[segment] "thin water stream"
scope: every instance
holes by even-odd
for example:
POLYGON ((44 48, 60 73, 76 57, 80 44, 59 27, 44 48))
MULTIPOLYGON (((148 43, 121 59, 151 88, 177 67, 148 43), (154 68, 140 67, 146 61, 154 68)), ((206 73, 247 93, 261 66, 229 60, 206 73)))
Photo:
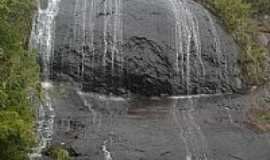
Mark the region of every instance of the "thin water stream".
POLYGON ((38 11, 35 22, 33 25, 30 46, 33 49, 37 49, 39 55, 41 59, 41 65, 43 70, 42 73, 42 87, 44 95, 44 101, 41 105, 38 110, 38 129, 39 137, 40 141, 37 147, 33 149, 33 153, 29 155, 31 160, 40 159, 42 150, 45 149, 52 139, 55 114, 52 100, 49 92, 53 85, 50 81, 51 58, 53 57, 54 49, 54 42, 55 18, 57 15, 59 8, 59 4, 61 0, 48 0, 48 4, 46 9, 42 9, 39 5, 38 11))

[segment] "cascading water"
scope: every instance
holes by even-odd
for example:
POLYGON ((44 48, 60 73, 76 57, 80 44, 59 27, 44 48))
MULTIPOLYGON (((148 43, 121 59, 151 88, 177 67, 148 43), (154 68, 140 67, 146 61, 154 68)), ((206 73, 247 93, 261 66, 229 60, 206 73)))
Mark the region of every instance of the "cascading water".
POLYGON ((171 113, 175 124, 179 130, 180 134, 180 139, 184 142, 186 154, 186 160, 208 160, 210 155, 206 139, 199 125, 197 124, 193 115, 194 110, 196 105, 194 99, 190 96, 180 98, 182 103, 184 98, 185 102, 186 100, 186 104, 179 105, 184 108, 186 108, 181 110, 177 107, 179 106, 177 97, 174 101, 175 101, 172 107, 172 113, 171 113))
POLYGON ((49 90, 53 87, 50 81, 50 69, 51 59, 53 55, 54 49, 54 40, 55 18, 57 15, 59 8, 59 4, 61 0, 48 0, 46 9, 43 9, 39 6, 37 18, 33 25, 30 46, 33 49, 37 49, 39 55, 41 60, 42 72, 42 86, 44 93, 44 103, 39 107, 38 122, 38 130, 40 141, 38 147, 34 149, 34 153, 29 155, 30 159, 37 159, 41 158, 41 151, 49 144, 52 139, 54 119, 55 115, 54 113, 54 109, 52 105, 52 100, 49 94, 49 90))
MULTIPOLYGON (((102 35, 103 47, 103 51, 101 52, 96 51, 95 47, 95 30, 96 20, 98 12, 99 3, 94 0, 89 1, 85 0, 76 0, 73 13, 74 23, 72 30, 73 30, 73 40, 69 47, 75 49, 81 57, 81 61, 76 66, 77 70, 76 72, 82 80, 86 70, 85 68, 94 68, 94 64, 97 60, 96 55, 99 54, 103 54, 101 63, 104 67, 104 71, 109 63, 111 67, 112 74, 114 74, 115 62, 116 61, 120 64, 119 68, 122 68, 123 57, 122 53, 123 35, 122 9, 122 0, 105 0, 101 2, 103 18, 103 31, 102 35)), ((97 121, 96 120, 96 113, 90 106, 84 98, 81 91, 78 91, 78 95, 82 98, 85 106, 88 106, 88 108, 93 115, 93 122, 97 121)), ((106 143, 101 147, 106 160, 111 160, 110 152, 106 148, 106 143)))
POLYGON ((92 67, 91 65, 92 69, 94 67, 95 55, 95 49, 94 42, 95 32, 94 34, 95 23, 96 7, 96 2, 93 0, 92 1, 88 3, 90 3, 90 8, 88 18, 89 18, 88 21, 89 26, 90 30, 88 34, 90 35, 89 38, 88 42, 89 42, 90 53, 92 53, 92 57, 91 61, 92 67))
POLYGON ((104 26, 103 33, 104 48, 103 57, 103 65, 105 66, 107 62, 107 54, 111 52, 110 58, 111 56, 111 63, 112 73, 114 70, 115 65, 114 62, 115 60, 119 61, 121 65, 123 61, 122 51, 123 37, 123 32, 122 11, 122 0, 107 0, 103 1, 104 4, 103 9, 104 23, 103 28, 104 26))
POLYGON ((104 67, 104 70, 106 70, 106 66, 110 64, 112 74, 114 73, 115 65, 115 61, 119 62, 118 65, 120 65, 119 68, 122 68, 123 57, 122 53, 123 37, 122 7, 122 0, 106 0, 101 2, 102 5, 100 6, 98 2, 94 0, 89 1, 85 0, 79 0, 75 1, 73 15, 74 22, 72 30, 73 31, 72 41, 68 48, 73 48, 79 54, 80 58, 80 62, 77 62, 76 70, 75 72, 77 77, 83 80, 83 76, 85 73, 87 67, 93 69, 95 64, 98 59, 97 57, 102 57, 101 63, 104 67), (97 15, 100 8, 98 8, 102 6, 103 26, 102 41, 103 43, 102 52, 96 50, 96 41, 95 43, 96 31, 97 15), (97 54, 103 54, 101 56, 97 54))
MULTIPOLYGON (((202 73, 197 73, 197 76, 205 76, 205 68, 202 60, 201 53, 201 44, 199 28, 198 22, 196 16, 194 16, 187 6, 186 1, 168 0, 171 4, 173 13, 174 13, 175 18, 176 22, 175 27, 175 38, 176 60, 176 64, 175 62, 176 70, 177 72, 181 71, 181 75, 182 81, 184 77, 186 77, 185 84, 186 82, 186 86, 188 86, 190 82, 190 72, 191 48, 193 47, 195 48, 196 58, 199 61, 200 65, 197 71, 202 73), (186 58, 186 64, 183 63, 186 58), (186 69, 185 71, 183 70, 186 69)), ((188 87, 187 88, 187 93, 191 93, 188 91, 188 87)))
MULTIPOLYGON (((181 135, 180 138, 184 142, 185 146, 186 154, 186 160, 208 160, 209 153, 208 152, 208 147, 206 142, 205 137, 199 126, 196 122, 193 115, 194 107, 194 102, 190 94, 190 90, 191 58, 192 54, 191 49, 193 47, 195 48, 196 60, 199 61, 200 66, 197 66, 197 71, 197 76, 205 76, 205 69, 204 64, 202 60, 201 49, 201 42, 198 22, 196 16, 192 14, 185 0, 181 1, 174 0, 170 0, 173 12, 176 20, 175 29, 176 66, 176 70, 178 73, 181 67, 181 74, 182 82, 184 77, 186 78, 185 83, 187 91, 187 109, 183 111, 179 111, 177 107, 177 99, 173 108, 173 115, 175 123, 179 129, 181 135), (184 64, 184 59, 186 60, 186 64, 184 64), (179 64, 179 58, 181 59, 179 64), (198 71, 202 71, 200 74, 198 71)), ((216 47, 219 47, 219 44, 216 44, 216 47)), ((215 43, 219 41, 215 39, 215 43)), ((219 51, 221 49, 216 49, 219 51)))
MULTIPOLYGON (((121 95, 131 91, 140 94, 148 93, 158 95, 186 94, 186 96, 170 97, 174 102, 170 111, 173 121, 169 120, 177 130, 175 135, 180 137, 179 145, 184 143, 184 155, 186 160, 210 160, 212 156, 205 136, 198 122, 195 118, 197 103, 196 98, 208 97, 210 92, 220 94, 220 92, 211 89, 211 85, 223 82, 217 80, 224 76, 227 65, 222 63, 223 50, 216 25, 210 14, 205 10, 198 16, 190 1, 184 0, 152 1, 151 4, 162 4, 166 12, 173 12, 174 17, 168 30, 173 26, 174 34, 174 45, 169 44, 166 49, 166 38, 171 39, 166 32, 162 33, 162 29, 166 30, 166 27, 158 26, 164 22, 156 20, 155 16, 164 16, 161 10, 155 8, 149 12, 151 20, 155 21, 157 32, 150 33, 152 22, 144 26, 149 17, 143 2, 118 0, 68 0, 60 4, 64 6, 60 16, 71 17, 71 20, 57 19, 60 21, 55 28, 55 19, 59 8, 60 0, 48 0, 48 5, 46 9, 40 8, 33 28, 31 48, 36 48, 40 56, 42 69, 42 86, 44 90, 45 102, 39 109, 39 122, 40 144, 34 154, 30 155, 31 159, 38 159, 41 155, 41 151, 49 144, 52 139, 54 119, 54 110, 49 92, 53 85, 50 81, 52 63, 56 73, 60 73, 80 83, 81 87, 76 87, 74 95, 78 96, 75 101, 79 101, 73 109, 83 106, 88 109, 87 117, 91 122, 84 123, 86 132, 81 136, 76 136, 76 140, 81 138, 90 146, 92 141, 88 137, 95 133, 89 131, 99 128, 96 132, 106 132, 106 134, 98 137, 103 139, 97 145, 103 159, 108 160, 117 159, 118 148, 113 148, 113 134, 108 145, 108 133, 113 131, 118 132, 121 128, 112 128, 124 122, 128 127, 133 127, 129 119, 122 116, 123 120, 113 121, 119 115, 113 115, 111 106, 98 110, 99 105, 94 104, 95 97, 90 99, 84 83, 89 83, 89 88, 97 86, 93 91, 108 90, 112 92, 111 88, 116 87, 121 95), (208 45, 202 41, 207 31, 211 32, 213 39, 209 40, 211 54, 215 54, 216 58, 202 50, 208 45), (218 69, 213 71, 211 64, 212 59, 216 60, 217 56, 219 60, 218 69), (117 78, 128 83, 114 87, 117 78), (123 38, 123 25, 124 17, 127 23, 125 25, 125 44, 123 38), (124 73, 122 78, 116 73, 120 69, 124 73), (55 57, 61 59, 61 67, 57 67, 58 63, 55 57), (200 24, 207 21, 199 19, 203 16, 209 20, 206 24, 200 24), (215 77, 215 82, 207 81, 208 77, 215 77), (62 34, 69 39, 59 43, 62 39, 62 34), (59 32, 55 40, 54 36, 56 27, 59 32), (210 25, 211 29, 205 29, 203 25, 210 25), (125 1, 125 18, 122 14, 125 1), (56 43, 56 52, 54 56, 54 40, 56 43), (137 83, 131 87, 127 85, 133 82, 137 83), (138 4, 133 11, 133 3, 138 4), (148 31, 144 30, 141 26, 146 27, 148 31), (102 127, 109 127, 102 131, 102 127), (124 56, 126 61, 124 67, 124 56), (167 8, 168 3, 171 8, 167 8), (138 25, 138 29, 133 26, 138 25), (208 73, 212 71, 218 73, 208 73), (170 51, 175 52, 171 55, 170 51)), ((104 98, 102 104, 109 105, 110 98, 104 98)), ((151 126, 151 121, 139 121, 151 126)), ((145 152, 136 149, 138 155, 145 152)), ((80 115, 84 110, 80 107, 80 115)), ((91 148, 83 148, 89 152, 91 148)), ((78 115, 71 113, 70 117, 78 115)), ((121 110, 118 105, 116 111, 121 110)), ((68 131, 72 127, 68 124, 68 131)), ((135 129, 137 121, 134 121, 135 129)), ((171 153, 166 151, 165 155, 171 153)), ((126 110, 120 113, 125 114, 126 110)), ((219 85, 218 89, 223 87, 219 85)))
POLYGON ((85 0, 78 0, 75 2, 74 13, 74 23, 73 34, 74 32, 73 39, 73 47, 78 51, 80 56, 81 56, 81 60, 79 64, 78 62, 77 71, 78 77, 83 78, 84 71, 85 66, 86 54, 86 30, 87 24, 86 26, 87 5, 87 1, 85 0))
POLYGON ((103 60, 103 66, 107 65, 106 64, 106 55, 108 51, 108 38, 107 36, 108 32, 107 34, 108 30, 108 21, 111 15, 110 11, 108 14, 108 1, 104 1, 104 12, 103 10, 104 18, 104 23, 103 27, 104 25, 103 34, 104 47, 103 60))

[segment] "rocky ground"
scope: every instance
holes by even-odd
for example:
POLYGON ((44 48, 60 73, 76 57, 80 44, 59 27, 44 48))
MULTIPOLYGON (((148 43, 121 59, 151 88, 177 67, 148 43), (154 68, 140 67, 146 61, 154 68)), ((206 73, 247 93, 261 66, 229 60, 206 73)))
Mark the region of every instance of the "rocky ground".
MULTIPOLYGON (((249 122, 248 116, 248 109, 256 103, 265 106, 269 106, 269 90, 266 88, 257 89, 246 95, 200 95, 188 97, 148 98, 131 98, 127 99, 116 97, 111 97, 88 93, 81 92, 72 86, 64 84, 57 84, 52 93, 54 100, 54 105, 56 114, 52 146, 57 146, 61 145, 70 150, 71 154, 75 160, 108 160, 112 159, 123 160, 171 160, 182 159, 191 160, 201 158, 215 160, 269 160, 270 154, 269 150, 270 146, 270 135, 265 133, 258 133, 249 122)), ((43 159, 49 159, 45 155, 43 159)))

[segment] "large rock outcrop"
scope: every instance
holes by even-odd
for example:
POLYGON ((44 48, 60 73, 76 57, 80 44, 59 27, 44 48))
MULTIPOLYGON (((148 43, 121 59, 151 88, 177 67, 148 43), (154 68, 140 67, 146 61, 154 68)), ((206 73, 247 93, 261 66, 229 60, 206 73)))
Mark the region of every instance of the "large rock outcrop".
POLYGON ((192 1, 182 2, 174 0, 162 1, 164 0, 149 0, 145 1, 137 0, 100 0, 94 1, 80 0, 76 1, 72 0, 61 1, 59 13, 56 19, 54 57, 52 61, 53 78, 57 79, 61 79, 62 75, 67 75, 81 83, 84 90, 105 93, 111 93, 121 95, 129 92, 148 96, 166 94, 170 95, 177 94, 209 94, 221 92, 233 92, 243 88, 241 80, 240 69, 238 65, 239 50, 233 40, 211 15, 200 5, 192 1))

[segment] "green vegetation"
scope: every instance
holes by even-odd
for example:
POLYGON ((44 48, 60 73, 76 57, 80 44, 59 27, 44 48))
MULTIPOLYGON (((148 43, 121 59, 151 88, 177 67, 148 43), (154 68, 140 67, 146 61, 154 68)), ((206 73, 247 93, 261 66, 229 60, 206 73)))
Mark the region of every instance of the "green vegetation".
POLYGON ((71 160, 71 158, 68 151, 67 150, 62 147, 64 146, 53 146, 49 148, 47 152, 49 156, 50 157, 54 159, 55 160, 71 160))
POLYGON ((270 112, 264 111, 266 112, 261 113, 258 115, 256 116, 258 116, 258 120, 263 123, 270 123, 270 112))
MULTIPOLYGON (((248 3, 252 0, 200 0, 200 2, 215 13, 223 22, 228 30, 233 36, 235 40, 241 48, 242 52, 241 59, 241 63, 243 71, 246 74, 245 77, 248 83, 255 83, 257 84, 263 81, 262 75, 263 67, 263 62, 265 55, 265 49, 259 44, 257 39, 258 35, 256 28, 252 22, 252 14, 253 8, 257 7, 251 4, 256 4, 254 3, 248 3)), ((261 0, 262 3, 265 0, 261 0)), ((256 2, 257 5, 257 0, 256 2)))
POLYGON ((252 5, 253 13, 258 14, 270 14, 270 1, 268 0, 244 0, 247 2, 251 4, 252 5))
POLYGON ((0 80, 0 157, 4 160, 27 160, 27 154, 35 143, 36 142, 34 129, 35 113, 34 102, 38 102, 40 90, 39 75, 39 68, 36 62, 36 58, 34 53, 27 51, 27 46, 31 28, 32 16, 35 9, 35 0, 0 0, 0 72, 1 73, 0 80))
POLYGON ((54 159, 57 160, 71 160, 71 159, 68 152, 66 150, 62 149, 59 149, 55 151, 53 155, 54 159))

